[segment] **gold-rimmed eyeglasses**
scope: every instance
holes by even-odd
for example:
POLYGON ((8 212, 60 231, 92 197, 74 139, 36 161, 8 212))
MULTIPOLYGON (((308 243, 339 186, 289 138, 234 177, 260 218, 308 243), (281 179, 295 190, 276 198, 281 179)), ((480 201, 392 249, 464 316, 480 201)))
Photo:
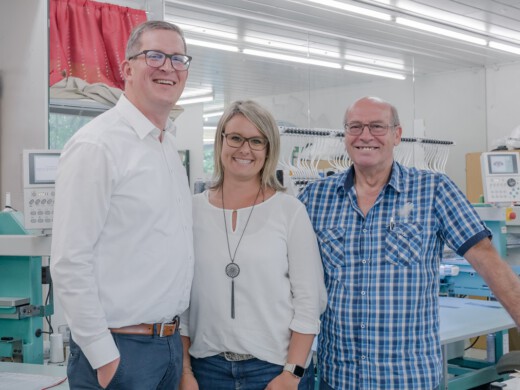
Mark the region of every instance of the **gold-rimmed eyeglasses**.
POLYGON ((268 144, 268 139, 261 137, 253 137, 247 138, 235 133, 231 133, 227 134, 222 132, 222 135, 226 140, 227 145, 234 148, 240 148, 246 141, 251 149, 258 151, 264 150, 268 144))
POLYGON ((180 71, 185 71, 189 68, 192 58, 191 56, 180 54, 167 54, 161 51, 155 50, 145 50, 128 58, 128 60, 132 60, 141 55, 145 55, 145 61, 147 65, 154 68, 158 68, 162 67, 165 63, 167 58, 171 59, 171 64, 174 69, 180 71))

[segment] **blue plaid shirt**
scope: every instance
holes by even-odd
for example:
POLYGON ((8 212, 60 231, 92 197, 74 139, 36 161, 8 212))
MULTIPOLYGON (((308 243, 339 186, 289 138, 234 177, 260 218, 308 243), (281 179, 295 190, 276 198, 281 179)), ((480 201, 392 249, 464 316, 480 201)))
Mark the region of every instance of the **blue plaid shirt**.
POLYGON ((310 183, 298 197, 306 206, 318 238, 322 257, 328 294, 328 306, 322 318, 322 330, 319 336, 318 358, 322 378, 335 389, 371 390, 392 389, 433 389, 439 384, 442 373, 442 358, 440 345, 438 305, 440 259, 445 243, 461 255, 480 240, 491 235, 463 194, 446 175, 404 167, 394 162, 390 179, 365 217, 357 205, 353 168, 325 179, 310 183))

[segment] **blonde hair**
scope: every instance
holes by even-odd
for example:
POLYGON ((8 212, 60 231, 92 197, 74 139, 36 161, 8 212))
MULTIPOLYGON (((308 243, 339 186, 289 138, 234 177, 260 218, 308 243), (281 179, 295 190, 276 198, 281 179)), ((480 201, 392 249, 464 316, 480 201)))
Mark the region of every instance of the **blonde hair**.
POLYGON ((280 137, 278 127, 272 115, 264 108, 254 101, 249 100, 245 101, 235 101, 228 106, 219 120, 215 136, 214 149, 214 181, 211 188, 216 190, 222 186, 224 179, 224 170, 221 159, 221 154, 223 146, 225 128, 228 122, 236 115, 242 115, 250 121, 266 138, 268 142, 266 150, 266 157, 263 168, 260 172, 261 185, 264 187, 270 187, 277 191, 284 191, 285 189, 276 177, 276 168, 278 163, 280 150, 280 137))

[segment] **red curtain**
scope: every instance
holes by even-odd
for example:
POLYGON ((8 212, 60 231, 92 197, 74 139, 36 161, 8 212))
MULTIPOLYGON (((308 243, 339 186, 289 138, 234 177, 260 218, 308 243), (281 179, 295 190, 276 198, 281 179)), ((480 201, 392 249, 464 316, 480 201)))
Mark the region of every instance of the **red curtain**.
POLYGON ((119 64, 123 61, 127 41, 133 27, 147 19, 145 11, 120 6, 106 3, 100 3, 88 0, 50 0, 49 12, 50 26, 50 75, 49 82, 51 86, 66 77, 76 77, 91 83, 101 82, 113 87, 123 89, 124 83, 119 64))

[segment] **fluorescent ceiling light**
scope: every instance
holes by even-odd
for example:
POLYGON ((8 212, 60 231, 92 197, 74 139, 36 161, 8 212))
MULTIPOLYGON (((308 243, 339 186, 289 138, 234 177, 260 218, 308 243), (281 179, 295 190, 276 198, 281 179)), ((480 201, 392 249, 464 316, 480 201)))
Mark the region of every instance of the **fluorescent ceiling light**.
POLYGON ((181 23, 175 23, 185 32, 190 32, 207 35, 222 38, 233 40, 237 40, 237 34, 215 29, 209 28, 203 26, 183 24, 181 23))
POLYGON ((339 58, 340 57, 339 53, 332 50, 314 48, 304 44, 292 43, 281 42, 275 39, 261 38, 247 36, 243 38, 245 42, 261 45, 276 48, 283 49, 300 52, 313 54, 335 58, 339 58))
POLYGON ((191 104, 200 103, 211 101, 213 100, 213 96, 203 96, 205 97, 200 97, 185 99, 181 99, 176 103, 179 105, 187 105, 191 104))
POLYGON ((447 22, 461 26, 477 30, 477 31, 486 32, 486 24, 480 21, 470 18, 462 16, 449 12, 441 10, 440 9, 409 1, 400 0, 396 2, 396 7, 407 10, 419 15, 428 17, 444 23, 447 22))
POLYGON ((392 19, 391 15, 356 6, 348 4, 333 0, 307 0, 307 1, 339 9, 376 18, 379 19, 389 21, 392 19))
POLYGON ((237 52, 239 51, 238 47, 234 46, 204 41, 188 38, 186 38, 186 42, 188 45, 192 45, 205 47, 220 50, 228 51, 233 52, 237 52))
POLYGON ((369 54, 363 55, 365 56, 350 54, 345 55, 346 60, 357 62, 361 62, 366 64, 400 70, 404 70, 404 64, 402 60, 394 59, 389 58, 384 60, 374 57, 369 54))
POLYGON ((301 57, 286 55, 277 53, 248 49, 244 49, 243 52, 245 54, 263 57, 267 58, 276 59, 293 62, 304 64, 321 66, 338 69, 341 69, 341 64, 336 63, 301 57))
POLYGON ((484 39, 460 33, 450 30, 441 28, 431 25, 418 22, 406 18, 396 17, 396 23, 410 27, 426 31, 445 36, 468 42, 473 43, 484 46, 488 42, 484 39))
POLYGON ((490 26, 489 27, 489 32, 495 36, 504 37, 502 38, 517 40, 515 41, 520 41, 520 32, 492 25, 490 26))
POLYGON ((405 75, 389 72, 373 69, 361 67, 349 65, 345 65, 343 68, 344 70, 362 73, 374 75, 384 77, 396 79, 401 80, 405 80, 406 76, 405 75))
POLYGON ((203 118, 208 119, 206 118, 221 116, 223 113, 223 111, 219 111, 217 112, 212 112, 203 114, 203 118))
POLYGON ((213 89, 211 88, 189 88, 187 87, 183 92, 181 96, 181 100, 182 99, 205 96, 212 95, 213 93, 213 89))
POLYGON ((508 45, 493 41, 489 41, 489 47, 500 50, 520 55, 520 47, 516 46, 508 45))

